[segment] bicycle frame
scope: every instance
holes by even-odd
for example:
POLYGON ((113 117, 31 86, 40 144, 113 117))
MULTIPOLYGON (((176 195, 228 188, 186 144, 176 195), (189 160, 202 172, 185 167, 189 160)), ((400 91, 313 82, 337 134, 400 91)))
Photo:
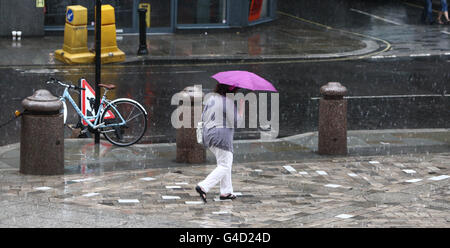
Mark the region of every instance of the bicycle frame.
POLYGON ((121 126, 126 124, 126 122, 119 112, 117 110, 114 105, 111 105, 109 101, 106 99, 106 95, 107 91, 106 90, 100 102, 99 111, 97 111, 96 116, 90 117, 85 116, 75 102, 69 93, 69 91, 67 87, 65 87, 62 97, 60 99, 61 101, 66 102, 66 98, 69 101, 76 111, 79 116, 92 128, 95 129, 104 128, 108 127, 121 126), (115 123, 106 125, 103 123, 97 123, 99 122, 104 110, 108 107, 109 106, 110 106, 115 110, 115 114, 120 118, 121 122, 119 123, 115 123), (106 106, 104 108, 104 102, 106 106), (94 123, 92 123, 92 120, 94 120, 94 123))

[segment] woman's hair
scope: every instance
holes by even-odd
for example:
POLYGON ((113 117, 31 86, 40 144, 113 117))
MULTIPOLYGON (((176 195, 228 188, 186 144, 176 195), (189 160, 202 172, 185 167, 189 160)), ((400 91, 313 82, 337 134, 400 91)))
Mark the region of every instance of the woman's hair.
POLYGON ((227 93, 236 93, 239 88, 228 85, 218 83, 215 88, 214 92, 219 94, 223 96, 226 96, 227 93))

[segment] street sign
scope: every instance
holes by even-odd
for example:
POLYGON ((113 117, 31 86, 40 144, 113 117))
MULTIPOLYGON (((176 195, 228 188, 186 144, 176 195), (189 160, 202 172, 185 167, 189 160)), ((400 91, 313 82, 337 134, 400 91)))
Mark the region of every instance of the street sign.
POLYGON ((73 21, 74 15, 72 9, 68 9, 67 13, 66 14, 66 18, 69 23, 73 21))
MULTIPOLYGON (((94 108, 95 102, 95 91, 89 84, 85 78, 81 79, 81 83, 80 87, 85 89, 87 90, 82 90, 81 95, 81 110, 84 116, 86 116, 89 121, 94 122, 96 113, 94 108)), ((105 119, 113 119, 115 118, 114 114, 110 111, 108 111, 105 116, 105 119)), ((83 120, 85 119, 81 119, 83 125, 87 126, 88 124, 83 120)))

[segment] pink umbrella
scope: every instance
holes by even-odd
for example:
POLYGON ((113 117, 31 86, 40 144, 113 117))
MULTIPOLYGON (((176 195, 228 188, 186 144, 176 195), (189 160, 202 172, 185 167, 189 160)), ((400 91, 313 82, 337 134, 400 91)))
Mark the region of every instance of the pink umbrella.
POLYGON ((228 85, 236 87, 248 89, 258 91, 268 91, 277 92, 277 91, 272 84, 263 78, 251 72, 245 71, 226 71, 224 72, 220 72, 212 76, 212 78, 216 79, 219 83, 228 85))

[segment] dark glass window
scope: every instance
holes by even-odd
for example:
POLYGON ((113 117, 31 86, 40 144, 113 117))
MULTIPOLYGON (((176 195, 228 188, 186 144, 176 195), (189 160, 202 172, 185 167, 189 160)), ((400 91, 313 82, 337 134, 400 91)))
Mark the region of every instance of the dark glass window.
POLYGON ((150 3, 151 7, 150 23, 150 27, 170 27, 171 25, 171 0, 142 0, 138 2, 141 3, 150 3))
POLYGON ((226 24, 226 0, 178 0, 177 19, 177 24, 226 24))

